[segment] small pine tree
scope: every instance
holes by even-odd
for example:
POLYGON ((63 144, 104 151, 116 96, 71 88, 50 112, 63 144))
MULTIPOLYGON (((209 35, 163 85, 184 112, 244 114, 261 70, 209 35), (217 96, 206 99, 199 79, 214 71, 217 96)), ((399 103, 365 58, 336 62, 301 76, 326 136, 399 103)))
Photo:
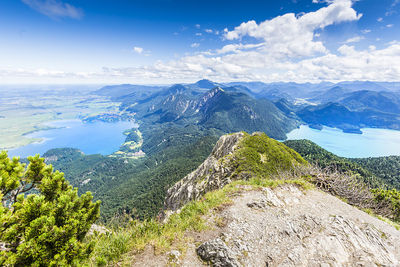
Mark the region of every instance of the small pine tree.
POLYGON ((74 265, 89 255, 93 248, 93 244, 82 242, 91 226, 99 217, 100 202, 93 203, 90 191, 78 197, 77 189, 72 187, 65 179, 63 173, 53 171, 53 166, 44 164, 44 159, 38 155, 28 158, 30 165, 21 164, 18 158, 9 159, 7 154, 4 150, 0 155, 0 198, 2 202, 0 209, 0 266, 7 266, 53 266, 74 265))

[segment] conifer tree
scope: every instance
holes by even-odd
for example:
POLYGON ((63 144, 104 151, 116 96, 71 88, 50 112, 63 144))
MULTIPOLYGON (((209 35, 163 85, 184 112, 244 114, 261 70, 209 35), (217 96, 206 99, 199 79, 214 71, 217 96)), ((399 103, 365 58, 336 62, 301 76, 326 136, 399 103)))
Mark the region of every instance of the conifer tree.
POLYGON ((9 159, 4 150, 0 155, 0 196, 2 204, 0 208, 0 266, 55 266, 74 265, 89 255, 93 248, 93 244, 83 242, 86 234, 92 225, 99 217, 99 202, 93 203, 90 191, 78 197, 77 189, 72 187, 65 179, 63 173, 53 171, 53 166, 44 164, 44 159, 37 155, 29 158, 29 165, 22 164, 18 158, 9 159))

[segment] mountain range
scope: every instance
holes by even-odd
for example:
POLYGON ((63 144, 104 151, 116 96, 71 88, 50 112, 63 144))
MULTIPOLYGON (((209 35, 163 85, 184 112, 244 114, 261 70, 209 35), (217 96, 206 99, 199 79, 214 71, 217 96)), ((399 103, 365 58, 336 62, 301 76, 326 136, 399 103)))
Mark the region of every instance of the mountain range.
MULTIPOLYGON (((244 86, 250 84, 227 84, 217 83, 207 80, 202 80, 192 84, 177 84, 167 87, 144 87, 128 85, 109 86, 96 90, 97 94, 105 95, 121 102, 120 109, 121 116, 128 114, 134 117, 139 125, 138 129, 129 133, 126 142, 119 152, 110 156, 92 155, 85 155, 75 150, 56 149, 45 153, 46 161, 65 173, 68 179, 79 188, 80 192, 93 191, 96 198, 102 200, 102 216, 105 221, 121 212, 129 214, 135 218, 144 218, 155 216, 162 207, 166 191, 171 185, 196 168, 206 159, 219 137, 226 133, 243 131, 252 132, 264 132, 269 136, 283 141, 286 137, 286 133, 305 122, 317 128, 323 125, 342 128, 347 131, 357 132, 360 127, 397 127, 398 119, 387 111, 395 111, 397 101, 396 94, 391 92, 360 91, 350 92, 336 84, 329 89, 330 83, 320 85, 302 85, 294 84, 284 92, 296 91, 300 87, 311 86, 310 92, 323 85, 327 88, 324 94, 316 95, 321 103, 306 104, 317 99, 307 99, 299 105, 293 98, 281 98, 275 102, 260 95, 262 83, 251 83, 253 89, 244 86), (326 94, 336 94, 335 98, 339 103, 324 101, 326 94), (384 99, 393 105, 375 105, 374 98, 384 99), (350 102, 354 110, 346 107, 350 102)), ((358 171, 367 183, 379 180, 382 185, 382 175, 367 175, 368 171, 358 171)), ((284 88, 284 83, 275 88, 284 88)), ((392 180, 389 184, 397 184, 392 180)), ((359 168, 350 168, 354 171, 359 168)))

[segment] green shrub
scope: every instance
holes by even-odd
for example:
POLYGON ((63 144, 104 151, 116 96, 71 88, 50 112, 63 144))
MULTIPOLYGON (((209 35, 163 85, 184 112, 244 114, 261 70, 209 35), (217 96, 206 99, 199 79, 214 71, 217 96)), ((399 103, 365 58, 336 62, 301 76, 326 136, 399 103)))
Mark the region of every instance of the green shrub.
POLYGON ((380 189, 375 189, 371 190, 374 196, 374 198, 378 205, 382 206, 387 207, 389 208, 391 213, 388 217, 393 220, 399 222, 400 220, 400 191, 399 191, 395 189, 390 190, 380 189))
POLYGON ((267 177, 278 173, 284 171, 292 170, 296 166, 308 164, 297 152, 283 144, 269 137, 264 133, 256 133, 252 135, 245 133, 245 137, 240 141, 239 148, 235 153, 235 159, 234 163, 237 168, 237 173, 248 173, 256 176, 267 177))
POLYGON ((5 151, 0 153, 0 196, 2 203, 0 207, 0 241, 4 247, 0 253, 0 265, 21 266, 33 265, 38 266, 57 266, 72 265, 83 259, 88 257, 93 248, 93 243, 86 243, 82 242, 91 226, 99 216, 99 202, 93 204, 90 192, 79 197, 76 188, 72 188, 64 178, 63 174, 59 172, 53 172, 52 166, 47 166, 39 155, 28 158, 30 163, 27 167, 19 162, 18 158, 9 159, 5 151))

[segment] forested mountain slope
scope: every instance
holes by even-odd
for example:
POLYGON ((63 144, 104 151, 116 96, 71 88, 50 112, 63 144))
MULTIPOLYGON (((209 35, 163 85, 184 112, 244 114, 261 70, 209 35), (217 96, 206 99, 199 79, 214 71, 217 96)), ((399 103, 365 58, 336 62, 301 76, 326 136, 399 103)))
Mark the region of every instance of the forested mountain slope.
POLYGON ((378 177, 381 177, 386 183, 391 185, 400 191, 400 156, 389 156, 385 157, 378 157, 362 158, 348 159, 358 164, 372 173, 378 177))
POLYGON ((369 158, 348 158, 340 157, 326 150, 309 140, 289 140, 284 142, 284 144, 293 149, 309 162, 317 165, 321 168, 333 171, 338 171, 342 173, 347 173, 353 175, 357 175, 367 184, 373 188, 378 187, 384 187, 400 189, 400 157, 396 156, 369 158))

